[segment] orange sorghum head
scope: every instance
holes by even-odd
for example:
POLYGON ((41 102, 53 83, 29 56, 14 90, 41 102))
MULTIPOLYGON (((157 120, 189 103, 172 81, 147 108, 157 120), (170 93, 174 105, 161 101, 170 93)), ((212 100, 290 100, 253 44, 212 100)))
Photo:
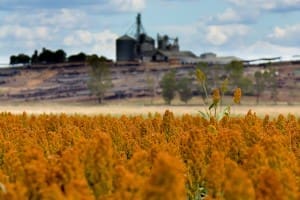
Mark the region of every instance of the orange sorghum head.
POLYGON ((234 92, 234 98, 233 99, 236 104, 240 104, 240 102, 242 94, 241 88, 236 88, 234 92))
POLYGON ((220 96, 220 92, 218 88, 217 88, 213 90, 213 102, 216 104, 219 102, 221 97, 220 96))

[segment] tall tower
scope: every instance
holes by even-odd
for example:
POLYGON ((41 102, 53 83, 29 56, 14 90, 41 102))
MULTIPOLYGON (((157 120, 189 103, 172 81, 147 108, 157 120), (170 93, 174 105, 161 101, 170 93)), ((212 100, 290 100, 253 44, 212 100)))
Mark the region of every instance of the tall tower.
POLYGON ((136 29, 137 27, 136 34, 136 38, 138 38, 141 32, 141 28, 142 24, 141 23, 141 15, 139 12, 136 19, 136 29))
POLYGON ((138 13, 136 19, 136 31, 135 36, 137 40, 138 40, 141 34, 144 33, 145 33, 144 27, 143 27, 141 19, 141 15, 142 14, 138 13))

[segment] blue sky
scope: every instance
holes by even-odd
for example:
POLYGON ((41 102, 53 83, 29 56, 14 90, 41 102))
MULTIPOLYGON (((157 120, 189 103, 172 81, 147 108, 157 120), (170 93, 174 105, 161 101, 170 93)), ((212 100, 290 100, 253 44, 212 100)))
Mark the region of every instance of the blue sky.
POLYGON ((32 55, 35 49, 40 50, 44 47, 53 50, 64 49, 68 55, 82 52, 103 55, 115 59, 115 39, 127 32, 133 24, 137 13, 141 11, 143 24, 147 33, 155 38, 157 33, 166 34, 172 37, 178 37, 181 50, 191 50, 198 55, 207 52, 213 52, 221 56, 236 56, 245 59, 278 56, 289 58, 300 54, 300 0, 187 0, 83 0, 0 0, 0 63, 8 63, 10 55, 22 53, 32 55))

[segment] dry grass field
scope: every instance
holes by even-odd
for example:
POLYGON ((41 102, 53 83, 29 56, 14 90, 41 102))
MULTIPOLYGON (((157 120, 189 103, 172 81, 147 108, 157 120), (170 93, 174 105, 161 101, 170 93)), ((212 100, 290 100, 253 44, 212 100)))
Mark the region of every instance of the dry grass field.
MULTIPOLYGON (((198 111, 205 111, 206 107, 197 105, 176 105, 172 106, 160 105, 150 105, 128 104, 108 104, 104 105, 75 103, 68 104, 64 103, 55 103, 6 103, 0 105, 0 112, 10 112, 15 114, 19 114, 25 112, 29 114, 44 114, 42 113, 51 114, 57 114, 61 113, 72 114, 93 115, 97 115, 101 114, 106 115, 146 115, 149 113, 158 113, 163 114, 166 110, 170 110, 176 115, 191 114, 193 115, 198 114, 198 111)), ((231 106, 231 113, 234 115, 243 115, 247 113, 250 109, 254 112, 259 116, 263 116, 267 114, 271 116, 276 116, 279 114, 287 115, 288 114, 293 114, 300 117, 300 105, 242 105, 240 106, 231 106)))
MULTIPOLYGON (((147 115, 150 113, 158 113, 163 114, 166 110, 170 110, 176 115, 181 115, 186 114, 197 115, 201 111, 206 111, 207 107, 203 105, 203 100, 199 97, 193 97, 187 105, 181 102, 177 96, 170 106, 166 105, 161 97, 157 97, 151 100, 148 96, 144 98, 132 98, 106 101, 101 105, 95 102, 90 101, 86 102, 84 101, 78 102, 70 100, 66 101, 44 101, 14 102, 2 101, 0 104, 0 112, 10 112, 15 114, 19 114, 25 112, 29 114, 57 114, 64 113, 72 115, 72 114, 89 115, 111 115, 115 116, 128 115, 147 115)), ((242 105, 233 105, 232 98, 231 96, 227 96, 223 99, 224 105, 231 105, 231 114, 236 115, 245 115, 250 109, 259 116, 264 116, 267 114, 270 116, 276 116, 280 114, 286 115, 293 114, 300 117, 300 103, 295 103, 292 105, 288 105, 287 102, 280 102, 276 105, 266 100, 261 102, 262 103, 256 106, 255 97, 247 97, 242 98, 242 105)))

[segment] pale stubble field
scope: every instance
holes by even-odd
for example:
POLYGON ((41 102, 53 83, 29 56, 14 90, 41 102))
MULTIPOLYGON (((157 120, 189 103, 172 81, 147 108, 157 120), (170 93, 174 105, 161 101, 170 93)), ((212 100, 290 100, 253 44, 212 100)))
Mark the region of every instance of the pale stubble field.
MULTIPOLYGON (((62 113, 69 114, 94 115, 111 115, 115 116, 126 115, 148 115, 148 113, 159 113, 161 114, 168 110, 172 111, 175 115, 179 115, 188 114, 197 115, 200 111, 204 111, 208 108, 203 106, 189 105, 177 105, 173 106, 159 105, 131 105, 113 104, 103 105, 91 104, 85 105, 87 104, 51 103, 32 103, 28 104, 24 103, 12 104, 6 104, 0 104, 0 112, 9 112, 15 114, 20 114, 24 112, 28 114, 58 114, 62 113)), ((300 117, 300 105, 240 105, 238 106, 236 105, 231 107, 231 115, 245 115, 250 109, 254 112, 259 116, 263 116, 267 114, 271 116, 276 116, 280 114, 286 115, 293 114, 300 117)))

